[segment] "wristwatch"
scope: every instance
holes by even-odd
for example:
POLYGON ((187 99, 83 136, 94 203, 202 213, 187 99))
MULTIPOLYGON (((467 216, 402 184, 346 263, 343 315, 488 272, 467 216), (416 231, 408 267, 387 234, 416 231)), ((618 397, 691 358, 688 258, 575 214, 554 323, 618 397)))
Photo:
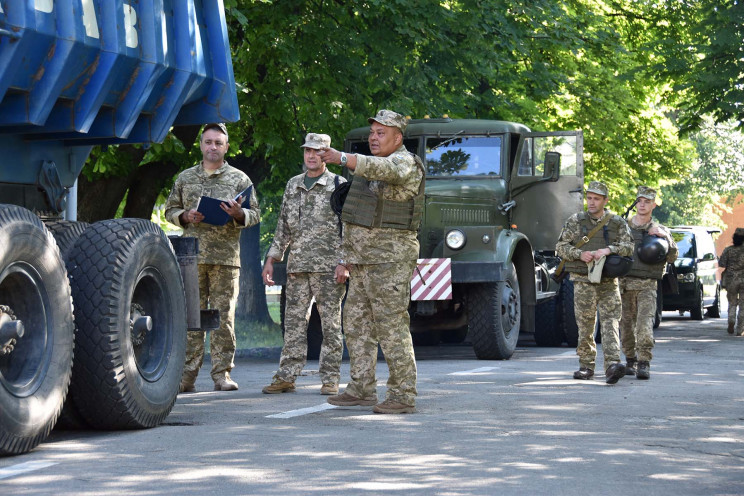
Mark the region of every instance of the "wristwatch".
POLYGON ((339 265, 346 267, 346 262, 342 259, 341 258, 338 262, 338 266, 339 265))
POLYGON ((348 158, 346 154, 347 153, 341 152, 340 164, 343 166, 346 166, 347 164, 348 158))

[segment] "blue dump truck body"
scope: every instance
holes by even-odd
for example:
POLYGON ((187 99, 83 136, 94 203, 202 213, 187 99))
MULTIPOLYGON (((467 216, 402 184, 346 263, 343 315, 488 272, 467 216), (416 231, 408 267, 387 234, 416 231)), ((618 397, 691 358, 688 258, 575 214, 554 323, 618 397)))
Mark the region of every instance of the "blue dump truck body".
POLYGON ((0 201, 28 207, 38 211, 59 211, 64 201, 64 193, 76 180, 94 144, 161 142, 172 126, 237 121, 239 114, 222 1, 215 0, 65 0, 0 0, 0 150, 7 159, 0 164, 0 201))
POLYGON ((239 113, 222 0, 0 0, 0 456, 24 453, 41 443, 56 425, 79 428, 126 429, 155 427, 169 414, 178 392, 185 355, 188 301, 195 299, 183 289, 191 284, 167 237, 157 225, 143 219, 112 219, 89 224, 61 219, 69 193, 94 145, 160 142, 172 126, 237 121, 239 113))

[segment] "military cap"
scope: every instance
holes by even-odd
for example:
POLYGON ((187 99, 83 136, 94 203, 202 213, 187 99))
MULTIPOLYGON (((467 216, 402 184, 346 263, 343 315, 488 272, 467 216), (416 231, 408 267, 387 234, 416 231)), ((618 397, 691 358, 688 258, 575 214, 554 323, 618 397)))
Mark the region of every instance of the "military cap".
POLYGON ((331 143, 331 139, 329 135, 325 134, 308 133, 305 138, 305 143, 300 147, 307 148, 317 149, 316 150, 329 148, 331 143))
POLYGON ((598 181, 591 181, 588 186, 586 192, 590 192, 607 197, 608 195, 608 190, 607 186, 603 183, 598 181))
POLYGON ((734 233, 736 236, 740 236, 744 237, 744 227, 739 227, 737 228, 736 228, 734 233))
POLYGON ((650 187, 646 186, 638 186, 637 191, 637 198, 645 198, 654 202, 656 198, 656 190, 650 187))
POLYGON ((378 112, 375 117, 371 117, 367 120, 370 124, 374 121, 385 126, 398 128, 401 132, 405 131, 407 124, 406 118, 402 115, 390 110, 383 109, 378 112))
POLYGON ((213 129, 221 132, 225 135, 226 139, 228 137, 228 133, 226 127, 224 123, 208 123, 210 124, 206 124, 202 130, 202 134, 208 130, 213 129))

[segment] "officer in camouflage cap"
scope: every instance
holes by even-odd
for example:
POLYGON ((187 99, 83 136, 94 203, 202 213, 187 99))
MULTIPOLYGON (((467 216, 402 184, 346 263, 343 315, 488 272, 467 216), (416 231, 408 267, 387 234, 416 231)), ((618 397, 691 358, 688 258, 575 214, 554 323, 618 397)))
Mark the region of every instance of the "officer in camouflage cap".
POLYGON ((371 124, 368 141, 373 157, 357 154, 349 155, 330 148, 321 155, 326 162, 343 164, 354 176, 343 208, 344 236, 336 272, 337 282, 341 283, 349 276, 349 288, 343 314, 345 338, 350 357, 351 379, 343 394, 330 397, 327 402, 337 406, 374 405, 373 412, 387 414, 410 413, 415 412, 416 384, 416 365, 409 326, 410 281, 419 252, 417 235, 423 203, 425 171, 419 157, 407 151, 402 142, 407 120, 401 114, 388 110, 382 110, 368 120, 371 124), (376 368, 378 342, 383 352, 389 369, 386 399, 377 405, 376 368))
POLYGON ((650 363, 654 346, 653 327, 657 303, 657 291, 658 281, 663 277, 667 263, 673 262, 677 257, 678 250, 670 232, 662 225, 652 219, 652 213, 656 205, 656 190, 647 186, 639 186, 637 190, 636 213, 628 222, 634 242, 635 254, 631 271, 619 281, 622 305, 622 316, 620 324, 622 347, 626 360, 626 375, 637 375, 638 379, 650 379, 650 363), (668 246, 666 257, 660 260, 644 260, 643 246, 655 240, 649 237, 663 239, 668 246))
MULTIPOLYGON (((239 289, 240 257, 239 237, 242 229, 257 224, 261 218, 255 188, 250 189, 249 209, 241 206, 246 198, 233 199, 253 184, 246 174, 228 164, 223 158, 229 148, 227 129, 221 122, 204 125, 199 143, 204 158, 199 164, 180 173, 166 202, 165 215, 168 221, 183 228, 185 236, 197 237, 199 244, 198 265, 200 300, 201 308, 218 309, 220 316, 220 329, 212 331, 210 338, 212 367, 211 376, 217 391, 238 390, 238 385, 230 378, 236 347, 234 324, 235 308, 239 289), (204 222, 204 217, 196 208, 202 195, 224 200, 220 208, 233 218, 224 226, 211 225, 204 222)), ((194 392, 196 379, 203 362, 206 333, 202 331, 190 331, 188 335, 186 359, 180 387, 181 392, 194 392)))
POLYGON ((290 179, 286 186, 273 240, 266 259, 262 275, 265 284, 273 285, 274 262, 283 260, 285 250, 290 249, 287 267, 286 304, 284 324, 285 331, 279 369, 274 376, 271 384, 263 388, 263 393, 271 394, 295 391, 295 380, 300 374, 306 362, 307 352, 307 329, 311 306, 314 298, 321 318, 323 336, 319 362, 319 372, 322 383, 321 394, 337 394, 340 375, 343 347, 341 328, 341 302, 345 293, 345 286, 336 284, 334 273, 341 241, 337 218, 331 207, 330 198, 337 185, 347 180, 327 170, 318 152, 331 146, 331 137, 325 134, 308 133, 303 144, 306 172, 290 179))
POLYGON ((624 376, 624 367, 620 360, 620 349, 618 324, 621 314, 621 303, 617 278, 603 277, 596 283, 590 281, 589 268, 591 264, 603 264, 605 257, 614 254, 628 257, 632 254, 633 244, 627 223, 620 217, 605 209, 608 199, 608 187, 601 182, 592 180, 586 190, 587 210, 573 215, 566 221, 556 246, 556 253, 562 258, 574 284, 574 304, 579 336, 577 350, 580 367, 574 374, 575 379, 588 380, 593 378, 597 351, 594 336, 597 311, 600 316, 606 383, 613 384, 624 376))
POLYGON ((719 265, 725 269, 721 279, 721 285, 727 291, 728 309, 728 333, 740 336, 744 336, 744 228, 740 227, 735 229, 733 236, 733 244, 725 248, 719 260, 719 265))

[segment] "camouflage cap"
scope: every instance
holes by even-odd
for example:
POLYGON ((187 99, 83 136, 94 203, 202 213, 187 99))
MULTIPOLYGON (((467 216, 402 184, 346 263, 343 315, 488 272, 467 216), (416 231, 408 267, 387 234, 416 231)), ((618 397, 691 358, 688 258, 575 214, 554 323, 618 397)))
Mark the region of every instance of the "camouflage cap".
POLYGON ((368 120, 369 123, 376 122, 385 126, 398 128, 401 132, 405 131, 407 124, 406 118, 402 115, 390 110, 385 110, 383 109, 378 112, 375 117, 370 117, 368 120))
POLYGON ((646 186, 638 186, 637 191, 637 198, 645 198, 655 202, 656 196, 656 190, 650 187, 646 186))
POLYGON ((329 148, 331 143, 331 139, 329 135, 325 134, 308 133, 305 138, 305 143, 300 147, 307 148, 317 149, 316 150, 329 148))
POLYGON ((213 129, 222 132, 226 137, 227 138, 228 137, 228 133, 226 127, 224 123, 209 123, 204 126, 202 130, 202 134, 208 130, 213 129))
POLYGON ((588 186, 586 192, 590 192, 607 197, 608 195, 608 190, 607 186, 603 183, 598 181, 591 181, 588 186))

